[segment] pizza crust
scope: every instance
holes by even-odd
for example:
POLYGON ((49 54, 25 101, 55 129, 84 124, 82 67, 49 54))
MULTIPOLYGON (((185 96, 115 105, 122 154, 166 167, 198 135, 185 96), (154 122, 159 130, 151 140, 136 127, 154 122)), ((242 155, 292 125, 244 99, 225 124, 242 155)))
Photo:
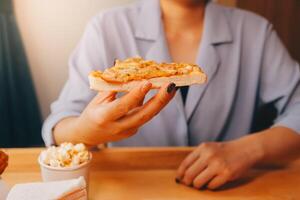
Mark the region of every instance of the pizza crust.
MULTIPOLYGON (((152 88, 155 89, 159 88, 166 83, 171 83, 171 82, 175 83, 177 87, 184 86, 186 86, 196 84, 202 84, 206 82, 207 78, 205 74, 203 73, 196 73, 194 74, 185 75, 181 75, 166 77, 160 77, 156 78, 148 79, 147 80, 152 83, 152 88)), ((131 90, 140 84, 143 80, 136 80, 124 83, 111 83, 107 82, 100 77, 96 77, 91 74, 90 73, 89 78, 90 88, 94 90, 101 91, 111 91, 122 92, 126 92, 131 90)))

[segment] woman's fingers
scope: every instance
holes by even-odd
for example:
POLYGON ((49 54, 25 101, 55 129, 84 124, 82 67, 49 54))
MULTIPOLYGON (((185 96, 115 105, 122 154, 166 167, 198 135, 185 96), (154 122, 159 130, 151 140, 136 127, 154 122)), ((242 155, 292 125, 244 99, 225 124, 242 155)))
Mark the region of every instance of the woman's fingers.
POLYGON ((140 126, 151 119, 155 115, 171 100, 175 93, 176 87, 175 83, 164 85, 154 97, 145 104, 143 106, 142 104, 146 94, 148 93, 152 86, 151 82, 145 81, 122 97, 118 99, 112 100, 115 96, 115 93, 100 93, 96 96, 83 114, 78 122, 79 126, 85 126, 89 129, 91 137, 89 138, 85 137, 86 143, 92 144, 94 143, 92 138, 98 138, 95 142, 100 143, 97 141, 114 141, 123 139, 131 136, 135 134, 140 126), (98 134, 99 131, 103 134, 98 134), (92 123, 88 120, 91 119, 92 123))
POLYGON ((224 145, 223 146, 219 144, 215 143, 202 143, 197 149, 187 156, 185 160, 181 164, 178 169, 176 176, 179 181, 184 184, 190 186, 197 188, 201 188, 205 185, 210 189, 215 189, 221 186, 227 182, 231 177, 232 172, 231 172, 230 168, 226 159, 222 153, 224 153, 223 149, 224 145))
POLYGON ((184 176, 186 170, 198 159, 200 155, 199 152, 199 148, 197 148, 197 149, 190 153, 181 163, 177 171, 176 176, 177 181, 181 181, 184 176))
POLYGON ((193 163, 189 168, 187 168, 182 179, 181 180, 182 183, 186 185, 192 185, 193 181, 197 176, 199 174, 206 169, 208 163, 206 159, 203 157, 201 157, 193 163))
POLYGON ((143 101, 145 97, 145 96, 149 91, 151 89, 152 85, 149 81, 144 81, 131 91, 119 99, 116 100, 110 104, 108 109, 108 113, 110 120, 115 120, 120 118, 127 114, 128 112, 134 108, 135 108, 140 105, 141 101, 143 101))
POLYGON ((173 83, 169 84, 165 84, 154 97, 153 97, 139 109, 135 112, 129 115, 122 118, 118 121, 123 127, 124 130, 133 128, 134 127, 139 127, 146 123, 148 121, 161 111, 168 102, 174 97, 176 89, 176 85, 173 83))
POLYGON ((208 188, 212 190, 214 190, 220 187, 226 183, 229 179, 229 176, 225 174, 220 174, 222 175, 218 175, 211 180, 207 185, 207 189, 208 188))
POLYGON ((197 188, 198 189, 202 188, 204 186, 211 180, 216 176, 216 169, 214 167, 210 167, 210 166, 208 167, 199 174, 196 177, 193 181, 193 187, 197 188))

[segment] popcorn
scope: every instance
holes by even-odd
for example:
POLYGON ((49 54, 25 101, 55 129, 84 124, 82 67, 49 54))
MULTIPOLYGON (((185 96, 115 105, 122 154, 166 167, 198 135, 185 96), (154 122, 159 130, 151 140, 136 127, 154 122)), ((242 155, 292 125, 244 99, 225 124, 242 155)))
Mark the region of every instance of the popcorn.
POLYGON ((78 143, 80 144, 76 144, 74 147, 74 150, 78 152, 83 152, 85 149, 85 145, 81 143, 78 143))
POLYGON ((47 165, 54 167, 68 167, 77 166, 88 161, 90 158, 89 153, 84 144, 80 143, 80 144, 73 145, 72 143, 62 143, 61 145, 57 147, 53 146, 50 147, 46 150, 41 153, 41 161, 47 165))

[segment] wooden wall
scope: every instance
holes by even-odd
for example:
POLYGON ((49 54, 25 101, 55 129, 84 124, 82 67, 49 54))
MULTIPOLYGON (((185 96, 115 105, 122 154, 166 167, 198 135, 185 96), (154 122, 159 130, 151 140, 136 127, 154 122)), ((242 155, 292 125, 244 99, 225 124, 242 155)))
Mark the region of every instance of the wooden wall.
POLYGON ((265 17, 273 23, 275 28, 279 35, 291 54, 294 59, 300 61, 300 0, 237 0, 237 7, 253 11, 265 17))
POLYGON ((236 1, 238 0, 217 0, 217 2, 224 5, 229 6, 235 7, 236 5, 236 1))

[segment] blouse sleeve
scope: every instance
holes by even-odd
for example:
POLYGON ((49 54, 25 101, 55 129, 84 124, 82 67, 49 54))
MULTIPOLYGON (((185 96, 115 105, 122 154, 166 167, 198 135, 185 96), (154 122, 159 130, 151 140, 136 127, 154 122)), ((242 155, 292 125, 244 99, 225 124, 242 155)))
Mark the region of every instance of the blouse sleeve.
POLYGON ((260 80, 260 97, 263 103, 274 103, 278 112, 278 116, 275 121, 274 126, 283 126, 291 129, 300 134, 300 71, 299 64, 294 60, 290 56, 288 52, 280 40, 278 36, 270 24, 266 37, 262 62, 262 68, 260 80))
POLYGON ((105 66, 105 51, 104 42, 102 35, 100 24, 101 22, 98 15, 97 19, 96 17, 88 24, 81 40, 73 53, 70 58, 69 63, 69 76, 67 81, 59 97, 51 106, 51 113, 45 121, 43 125, 42 136, 46 145, 47 146, 55 144, 55 141, 53 137, 52 132, 54 127, 58 122, 64 118, 72 116, 79 116, 90 100, 94 97, 96 93, 90 90, 88 80, 88 74, 93 70, 105 66))

